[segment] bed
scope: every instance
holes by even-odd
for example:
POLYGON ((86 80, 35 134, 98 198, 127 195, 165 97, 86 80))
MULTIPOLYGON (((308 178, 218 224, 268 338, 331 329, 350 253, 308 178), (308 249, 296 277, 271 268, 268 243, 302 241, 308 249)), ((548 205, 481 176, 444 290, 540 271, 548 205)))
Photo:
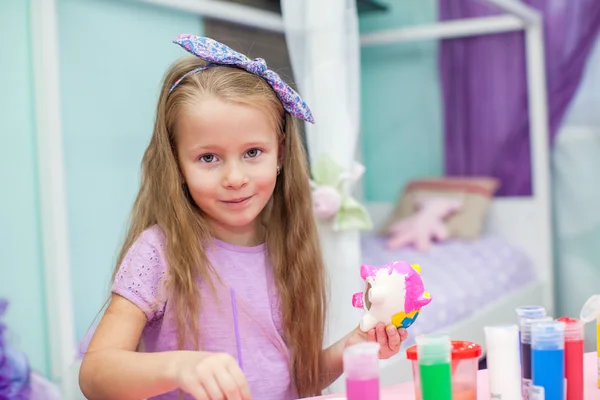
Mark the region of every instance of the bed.
MULTIPOLYGON (((415 323, 409 329, 409 338, 403 346, 400 354, 392 359, 382 361, 381 379, 383 384, 391 384, 412 380, 411 364, 405 361, 405 349, 414 344, 414 337, 422 333, 444 332, 457 339, 474 341, 485 346, 483 327, 487 325, 516 322, 515 307, 527 304, 544 304, 552 314, 551 304, 544 301, 548 288, 542 277, 552 270, 537 262, 545 253, 534 235, 540 227, 535 223, 525 225, 519 223, 519 218, 539 210, 529 203, 535 200, 528 198, 518 201, 514 199, 497 199, 492 202, 485 232, 480 238, 472 241, 453 240, 433 245, 429 252, 423 253, 409 247, 388 251, 383 239, 376 231, 366 231, 361 234, 361 260, 366 264, 381 265, 395 259, 408 260, 422 265, 422 279, 435 300, 424 309, 415 323)), ((383 203, 370 203, 368 208, 376 227, 380 226, 392 211, 393 204, 383 203)))
POLYGON ((469 242, 462 240, 453 240, 435 245, 429 252, 423 253, 409 247, 389 251, 385 245, 385 239, 376 233, 369 233, 361 236, 361 246, 363 262, 370 265, 382 265, 392 260, 408 260, 422 266, 421 275, 428 291, 435 294, 435 301, 426 307, 412 327, 408 341, 404 343, 405 347, 414 344, 414 338, 417 334, 442 330, 450 326, 455 322, 464 320, 478 310, 496 302, 507 294, 521 290, 535 281, 535 271, 532 263, 522 250, 510 244, 502 237, 489 235, 469 242))

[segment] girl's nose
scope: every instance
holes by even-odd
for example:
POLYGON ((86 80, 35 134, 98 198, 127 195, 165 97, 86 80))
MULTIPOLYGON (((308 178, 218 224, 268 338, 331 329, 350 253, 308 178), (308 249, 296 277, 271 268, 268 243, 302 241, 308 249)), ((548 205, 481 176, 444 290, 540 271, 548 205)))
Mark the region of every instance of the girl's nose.
POLYGON ((243 166, 238 163, 232 163, 226 170, 223 183, 225 187, 233 189, 238 189, 243 187, 248 183, 248 179, 243 166))

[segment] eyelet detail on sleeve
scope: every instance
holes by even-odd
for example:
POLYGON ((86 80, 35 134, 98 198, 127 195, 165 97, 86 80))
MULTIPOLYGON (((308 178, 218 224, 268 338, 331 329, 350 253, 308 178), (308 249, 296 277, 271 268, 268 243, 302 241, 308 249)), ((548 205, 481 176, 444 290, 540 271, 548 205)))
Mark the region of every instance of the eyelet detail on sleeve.
POLYGON ((163 251, 164 236, 159 227, 152 227, 143 232, 127 252, 113 282, 112 291, 128 299, 141 309, 146 315, 149 322, 163 317, 166 300, 161 290, 166 272, 166 262, 163 251))

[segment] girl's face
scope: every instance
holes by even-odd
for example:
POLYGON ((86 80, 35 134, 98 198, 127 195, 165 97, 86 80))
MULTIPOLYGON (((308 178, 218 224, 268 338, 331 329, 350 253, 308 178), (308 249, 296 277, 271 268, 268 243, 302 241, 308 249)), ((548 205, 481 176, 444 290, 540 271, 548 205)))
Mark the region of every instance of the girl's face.
POLYGON ((237 103, 227 103, 216 98, 205 98, 182 112, 179 117, 176 128, 176 149, 181 170, 190 193, 195 203, 207 215, 216 238, 238 245, 256 245, 259 215, 271 197, 276 183, 279 154, 279 142, 276 128, 269 112, 258 107, 237 103))

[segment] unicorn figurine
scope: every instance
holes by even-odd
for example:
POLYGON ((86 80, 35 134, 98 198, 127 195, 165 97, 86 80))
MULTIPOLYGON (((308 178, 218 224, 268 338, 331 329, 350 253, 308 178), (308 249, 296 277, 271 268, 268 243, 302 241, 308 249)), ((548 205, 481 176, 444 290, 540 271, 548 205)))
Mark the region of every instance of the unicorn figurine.
POLYGON ((363 264, 360 269, 360 275, 366 284, 365 291, 353 294, 352 305, 356 308, 362 308, 366 311, 360 322, 360 328, 363 332, 367 332, 381 322, 387 325, 391 323, 398 328, 407 328, 414 323, 422 307, 428 305, 431 301, 431 295, 425 291, 420 272, 420 266, 416 264, 411 264, 401 261, 395 261, 380 267, 375 267, 363 264))

